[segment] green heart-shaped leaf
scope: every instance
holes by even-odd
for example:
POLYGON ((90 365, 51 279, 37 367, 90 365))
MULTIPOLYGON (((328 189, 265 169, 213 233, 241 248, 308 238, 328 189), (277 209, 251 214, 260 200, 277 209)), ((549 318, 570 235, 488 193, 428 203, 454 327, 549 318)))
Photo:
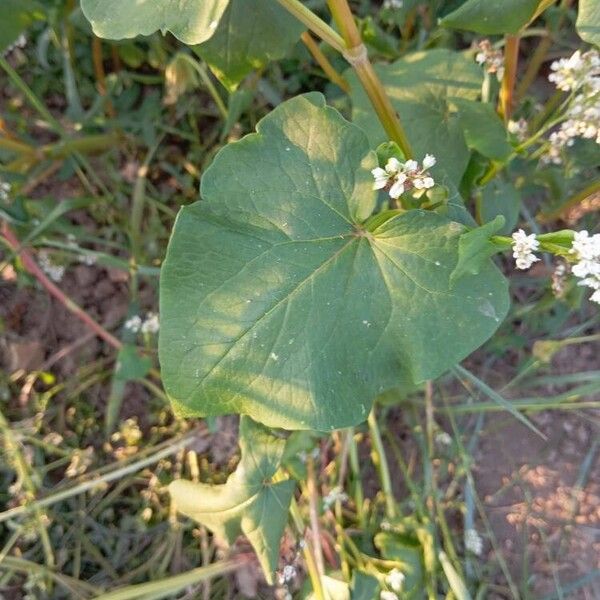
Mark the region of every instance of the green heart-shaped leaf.
MULTIPOLYGON (((444 48, 412 54, 391 64, 379 65, 375 67, 407 133, 412 149, 418 159, 429 153, 434 154, 439 161, 432 171, 438 182, 452 187, 458 186, 468 164, 470 153, 464 138, 463 127, 458 113, 452 102, 457 99, 477 100, 481 92, 482 72, 474 60, 444 48)), ((374 147, 387 140, 387 136, 379 122, 374 116, 370 102, 364 91, 353 75, 348 73, 352 86, 353 121, 364 129, 374 147)))
POLYGON ((179 511, 207 527, 231 544, 241 535, 245 535, 253 546, 269 583, 273 582, 273 575, 278 563, 280 542, 287 519, 288 511, 295 485, 291 479, 274 483, 272 479, 279 466, 286 444, 285 440, 274 436, 268 429, 246 417, 241 417, 239 443, 241 451, 241 459, 236 471, 232 473, 224 485, 211 485, 182 480, 173 481, 169 486, 169 491, 179 511))
POLYGON ((484 156, 499 161, 505 161, 511 153, 512 149, 507 140, 507 133, 503 123, 491 103, 486 103, 460 98, 454 98, 451 103, 457 110, 467 146, 471 149, 478 151, 484 156))
POLYGON ((464 276, 451 289, 450 276, 458 262, 458 244, 465 227, 437 214, 418 210, 395 214, 371 228, 364 224, 376 205, 371 173, 377 161, 363 132, 325 104, 322 95, 312 94, 284 102, 258 124, 257 132, 223 149, 203 176, 201 192, 204 200, 183 209, 177 219, 161 274, 161 328, 159 347, 163 383, 176 409, 185 414, 208 415, 240 412, 276 428, 325 430, 357 424, 366 418, 375 395, 404 383, 435 378, 474 350, 494 332, 508 309, 506 282, 489 260, 476 277, 464 276))
POLYGON ((580 0, 576 25, 577 30, 581 38, 587 42, 600 47, 600 2, 597 0, 580 0))
POLYGON ((95 34, 101 38, 116 39, 130 38, 140 35, 149 35, 159 30, 163 32, 169 31, 184 43, 191 44, 199 44, 209 39, 215 31, 219 21, 228 5, 229 0, 81 0, 81 7, 86 17, 91 23, 95 34))
POLYGON ((457 9, 442 19, 441 24, 446 27, 472 31, 485 35, 509 33, 516 34, 531 21, 543 0, 504 0, 500 1, 486 0, 467 0, 457 9))
POLYGON ((234 90, 246 75, 256 69, 263 67, 271 61, 283 58, 298 40, 304 26, 276 2, 272 0, 253 0, 253 9, 248 8, 249 0, 231 0, 214 34, 207 42, 195 47, 194 51, 204 59, 221 82, 230 90, 234 90))

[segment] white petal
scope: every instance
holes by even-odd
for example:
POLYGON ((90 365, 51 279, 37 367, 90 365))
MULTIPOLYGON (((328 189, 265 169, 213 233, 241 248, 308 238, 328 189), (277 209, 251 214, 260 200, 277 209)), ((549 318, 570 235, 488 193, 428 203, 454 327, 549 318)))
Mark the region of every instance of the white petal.
POLYGON ((436 160, 435 156, 428 154, 426 154, 423 160, 423 168, 426 170, 432 167, 436 164, 436 160))
POLYGON ((389 174, 394 174, 398 172, 401 168, 402 167, 402 163, 396 158, 395 157, 391 157, 388 161, 385 167, 385 171, 389 174))
POLYGON ((396 180, 392 186, 389 192, 390 198, 391 196, 394 200, 400 197, 404 192, 404 185, 402 181, 396 180))
POLYGON ((408 160, 404 165, 404 167, 405 171, 410 172, 418 170, 418 163, 414 160, 408 160))

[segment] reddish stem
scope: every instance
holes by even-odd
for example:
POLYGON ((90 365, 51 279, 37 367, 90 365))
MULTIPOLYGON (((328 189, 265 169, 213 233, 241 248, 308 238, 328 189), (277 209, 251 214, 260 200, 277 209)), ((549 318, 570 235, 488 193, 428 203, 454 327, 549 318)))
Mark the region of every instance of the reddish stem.
POLYGON ((45 289, 71 312, 91 329, 96 335, 104 340, 114 348, 119 349, 123 346, 122 342, 107 331, 93 319, 80 307, 65 294, 51 281, 37 264, 28 251, 21 246, 18 239, 7 223, 3 223, 2 228, 2 234, 14 252, 19 255, 26 270, 38 280, 45 289))

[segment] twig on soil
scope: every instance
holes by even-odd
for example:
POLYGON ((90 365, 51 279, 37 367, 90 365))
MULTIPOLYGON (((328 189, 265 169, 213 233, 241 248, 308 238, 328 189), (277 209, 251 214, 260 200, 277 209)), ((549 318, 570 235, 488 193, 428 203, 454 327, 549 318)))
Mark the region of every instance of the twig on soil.
POLYGON ((15 253, 19 255, 26 270, 38 280, 45 289, 71 312, 91 329, 97 336, 101 338, 114 348, 119 349, 123 346, 122 342, 111 334, 93 319, 80 307, 63 292, 52 282, 49 279, 35 261, 27 250, 21 246, 18 239, 7 223, 3 223, 1 230, 2 235, 15 253))

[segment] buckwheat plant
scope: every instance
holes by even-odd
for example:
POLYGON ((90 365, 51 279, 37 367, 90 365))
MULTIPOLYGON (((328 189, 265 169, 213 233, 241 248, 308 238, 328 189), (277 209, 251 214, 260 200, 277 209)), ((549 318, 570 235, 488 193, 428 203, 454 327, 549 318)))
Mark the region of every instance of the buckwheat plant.
MULTIPOLYGON (((208 77, 195 60, 197 56, 231 95, 249 73, 287 55, 301 38, 334 85, 349 94, 342 114, 320 93, 306 93, 281 102, 257 124, 256 131, 226 145, 202 174, 199 201, 181 209, 172 233, 160 280, 160 328, 156 315, 130 317, 124 325, 130 332, 158 333, 162 384, 177 414, 192 417, 240 414, 240 462, 224 485, 176 479, 169 487, 176 508, 232 545, 243 534, 255 550, 269 584, 279 571, 282 585, 292 586, 298 570, 280 559, 280 542, 290 514, 316 599, 350 598, 350 586, 366 585, 375 599, 414 598, 426 588, 430 597, 469 597, 447 554, 431 552, 405 561, 375 560, 367 571, 361 570, 365 548, 352 545, 344 555, 344 579, 325 572, 318 518, 342 518, 344 507, 357 500, 333 484, 321 503, 315 473, 319 452, 297 446, 300 436, 352 428, 368 420, 375 451, 384 456, 372 409, 378 397, 391 390, 411 390, 446 373, 490 338, 509 311, 509 284, 503 272, 512 271, 511 261, 493 260, 493 254, 513 253, 516 269, 544 268, 539 256, 546 251, 568 264, 579 285, 592 289, 591 301, 600 302, 600 234, 569 231, 529 233, 516 228, 520 204, 513 215, 493 207, 490 196, 509 204, 518 192, 509 181, 517 159, 538 169, 561 161, 575 139, 599 142, 600 62, 597 51, 586 47, 552 64, 550 80, 563 96, 539 119, 517 114, 517 60, 521 35, 552 3, 545 0, 466 1, 443 18, 440 26, 498 38, 480 42, 475 56, 434 45, 373 66, 348 0, 329 0, 318 15, 300 0, 81 0, 81 6, 96 35, 114 40, 168 31, 183 43, 169 69, 169 104, 208 77), (294 496, 299 481, 311 498, 311 536, 308 544, 294 496), (440 560, 444 575, 424 585, 421 576, 440 560), (289 460, 302 454, 308 458, 292 470, 289 460), (336 72, 342 58, 348 64, 345 73, 336 72)), ((429 526, 400 519, 395 507, 388 473, 381 467, 387 525, 378 531, 398 545, 417 538, 412 548, 434 544, 429 526)), ((579 31, 586 42, 597 45, 600 11, 589 9, 592 0, 580 2, 579 31)), ((466 538, 469 552, 480 555, 481 540, 473 529, 466 538)), ((386 9, 405 16, 405 3, 385 1, 386 9)), ((210 87, 219 109, 227 115, 221 92, 210 87)), ((342 534, 326 544, 350 544, 342 534)))

